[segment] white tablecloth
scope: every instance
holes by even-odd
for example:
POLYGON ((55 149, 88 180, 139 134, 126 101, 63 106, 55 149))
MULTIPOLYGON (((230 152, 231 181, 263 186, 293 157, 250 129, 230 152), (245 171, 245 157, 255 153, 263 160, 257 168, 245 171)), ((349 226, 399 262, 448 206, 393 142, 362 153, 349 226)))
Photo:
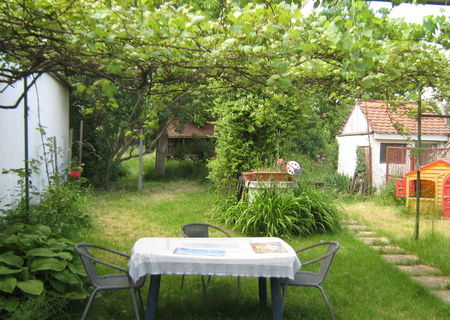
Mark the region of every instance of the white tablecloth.
POLYGON ((301 264, 294 250, 285 242, 278 238, 251 238, 141 238, 134 244, 129 265, 129 272, 134 281, 145 275, 153 275, 184 274, 234 276, 265 277, 276 277, 293 279, 296 271, 300 268, 301 264))

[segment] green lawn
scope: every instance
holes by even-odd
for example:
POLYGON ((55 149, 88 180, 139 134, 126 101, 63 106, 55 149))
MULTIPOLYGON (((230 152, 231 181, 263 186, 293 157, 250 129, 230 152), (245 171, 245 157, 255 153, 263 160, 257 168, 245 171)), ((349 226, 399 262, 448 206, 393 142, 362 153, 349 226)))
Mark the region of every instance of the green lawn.
MULTIPOLYGON (((333 235, 325 234, 312 237, 284 239, 296 249, 321 240, 338 240, 342 246, 336 257, 325 284, 326 289, 338 319, 449 319, 450 308, 424 288, 410 280, 407 276, 380 258, 378 254, 354 238, 352 234, 344 231, 333 235)), ((163 182, 147 182, 142 192, 131 191, 131 180, 126 188, 108 193, 96 193, 91 200, 91 211, 94 217, 94 225, 81 236, 82 241, 94 243, 129 252, 135 241, 142 237, 180 237, 180 228, 185 223, 199 221, 210 221, 208 216, 219 195, 211 191, 208 185, 193 181, 174 180, 163 182)), ((208 288, 208 301, 203 300, 200 278, 196 276, 188 276, 184 289, 180 290, 181 276, 166 276, 162 278, 158 315, 158 319, 271 319, 270 303, 267 309, 261 310, 258 305, 258 293, 257 280, 253 278, 242 278, 242 290, 238 293, 235 279, 227 277, 214 277, 208 288)), ((319 291, 313 288, 291 288, 288 291, 285 304, 285 319, 329 319, 319 291)), ((96 298, 90 313, 89 319, 134 319, 129 292, 104 292, 96 298)), ((86 300, 74 305, 72 309, 74 319, 80 316, 86 300)), ((148 282, 143 290, 144 296, 147 296, 148 282)), ((229 230, 231 227, 221 226, 229 230)))
POLYGON ((387 236, 394 244, 399 246, 410 252, 414 253, 423 261, 427 264, 438 268, 445 274, 450 275, 450 220, 446 219, 442 219, 438 216, 431 216, 423 215, 420 220, 419 241, 414 240, 415 220, 415 215, 412 213, 405 213, 402 207, 395 207, 381 206, 371 201, 345 204, 344 207, 349 216, 367 224, 371 230, 375 231, 380 235, 387 236))

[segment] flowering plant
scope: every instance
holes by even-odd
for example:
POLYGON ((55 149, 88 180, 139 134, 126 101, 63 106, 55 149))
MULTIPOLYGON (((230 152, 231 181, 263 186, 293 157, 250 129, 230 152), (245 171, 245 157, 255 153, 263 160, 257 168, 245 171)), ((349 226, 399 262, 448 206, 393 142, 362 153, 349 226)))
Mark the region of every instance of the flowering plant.
POLYGON ((71 177, 75 178, 79 178, 81 177, 81 173, 78 171, 72 171, 67 174, 71 177))
POLYGON ((321 166, 322 163, 328 159, 324 157, 319 155, 319 154, 316 155, 316 159, 317 161, 316 166, 321 166))
POLYGON ((277 161, 277 165, 281 168, 280 169, 281 172, 286 171, 286 164, 283 158, 279 158, 277 161))

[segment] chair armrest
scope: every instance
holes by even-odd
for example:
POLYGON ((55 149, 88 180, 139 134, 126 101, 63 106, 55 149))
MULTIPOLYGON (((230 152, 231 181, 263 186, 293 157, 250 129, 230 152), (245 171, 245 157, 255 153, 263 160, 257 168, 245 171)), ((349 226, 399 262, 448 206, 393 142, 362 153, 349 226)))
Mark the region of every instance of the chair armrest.
POLYGON ((89 247, 102 250, 107 251, 111 253, 113 253, 126 258, 130 259, 130 255, 124 253, 108 248, 102 246, 85 243, 78 244, 81 246, 89 247))
MULTIPOLYGON (((128 275, 129 275, 129 271, 119 266, 103 261, 91 256, 89 256, 83 253, 80 252, 78 253, 87 259, 94 261, 98 263, 109 267, 125 273, 128 275)), ((107 251, 109 251, 108 249, 107 251)))
POLYGON ((331 255, 334 254, 334 251, 331 251, 321 256, 310 260, 306 262, 302 263, 302 267, 305 266, 318 262, 325 259, 326 258, 331 255))
POLYGON ((315 247, 327 244, 331 244, 335 242, 325 241, 327 242, 321 242, 310 245, 305 247, 295 251, 297 252, 295 253, 299 253, 315 247))
POLYGON ((320 261, 325 259, 331 255, 335 254, 335 252, 339 249, 339 245, 337 242, 331 241, 323 241, 325 242, 321 242, 307 246, 296 251, 296 253, 300 253, 319 246, 325 245, 329 245, 333 244, 338 246, 332 250, 331 250, 325 254, 318 257, 302 263, 302 266, 306 266, 320 261))

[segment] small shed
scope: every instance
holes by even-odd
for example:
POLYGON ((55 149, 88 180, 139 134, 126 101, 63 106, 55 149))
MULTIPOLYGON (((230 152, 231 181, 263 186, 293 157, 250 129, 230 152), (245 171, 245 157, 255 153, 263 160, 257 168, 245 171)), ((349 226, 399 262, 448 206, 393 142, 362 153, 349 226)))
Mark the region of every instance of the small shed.
MULTIPOLYGON (((425 211, 436 212, 441 212, 444 217, 450 218, 450 158, 444 158, 421 167, 420 171, 421 189, 421 207, 425 211)), ((416 197, 417 171, 415 170, 406 174, 404 179, 396 179, 396 193, 397 197, 406 197, 406 205, 409 209, 414 210, 416 205, 416 197)))
MULTIPOLYGON (((386 184, 388 175, 395 176, 402 176, 411 170, 407 148, 412 149, 417 136, 417 122, 415 118, 408 116, 416 111, 417 103, 407 101, 393 101, 389 102, 382 100, 360 100, 356 101, 337 138, 339 147, 338 160, 338 172, 349 177, 353 177, 357 166, 358 149, 362 150, 365 156, 368 178, 374 188, 378 188, 386 184), (398 157, 389 157, 389 148, 399 148, 398 157), (392 168, 400 174, 394 174, 387 170, 390 161, 392 168)), ((449 141, 450 127, 442 118, 428 117, 422 119, 422 147, 429 149, 445 148, 449 141)), ((432 160, 448 157, 445 155, 441 155, 432 160)), ((429 115, 436 113, 429 111, 429 115)))
POLYGON ((167 130, 168 136, 168 141, 167 156, 173 158, 182 158, 186 156, 191 156, 200 150, 211 149, 211 153, 214 148, 214 127, 212 124, 208 123, 201 127, 192 123, 182 124, 179 120, 174 120, 169 123, 167 130))

